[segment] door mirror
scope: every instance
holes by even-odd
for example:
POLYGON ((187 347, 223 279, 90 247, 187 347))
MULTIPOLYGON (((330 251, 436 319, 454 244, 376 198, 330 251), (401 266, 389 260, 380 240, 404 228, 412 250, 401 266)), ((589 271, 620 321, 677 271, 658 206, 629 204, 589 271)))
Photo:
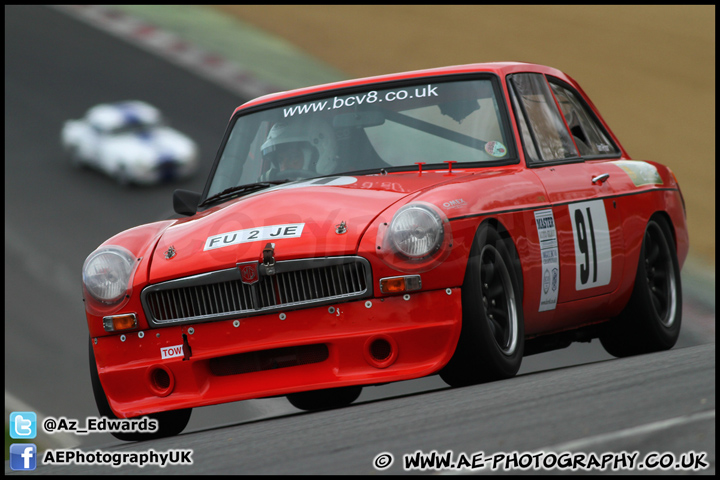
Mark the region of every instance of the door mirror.
POLYGON ((181 215, 190 216, 196 214, 202 193, 179 189, 176 189, 173 194, 173 207, 175 212, 181 215))

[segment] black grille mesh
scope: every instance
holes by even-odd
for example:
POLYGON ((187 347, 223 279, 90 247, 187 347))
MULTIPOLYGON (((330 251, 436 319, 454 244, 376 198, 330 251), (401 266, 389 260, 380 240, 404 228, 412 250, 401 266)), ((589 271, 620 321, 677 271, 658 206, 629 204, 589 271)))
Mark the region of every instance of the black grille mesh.
POLYGON ((225 316, 235 314, 239 316, 258 313, 265 309, 288 307, 349 297, 362 296, 368 291, 366 265, 360 261, 353 261, 348 263, 328 265, 283 272, 270 276, 261 276, 258 282, 252 285, 245 284, 239 279, 226 280, 195 285, 189 281, 187 286, 178 285, 173 288, 164 288, 151 291, 144 298, 144 306, 150 320, 157 323, 173 323, 187 321, 193 319, 205 320, 211 317, 225 316))

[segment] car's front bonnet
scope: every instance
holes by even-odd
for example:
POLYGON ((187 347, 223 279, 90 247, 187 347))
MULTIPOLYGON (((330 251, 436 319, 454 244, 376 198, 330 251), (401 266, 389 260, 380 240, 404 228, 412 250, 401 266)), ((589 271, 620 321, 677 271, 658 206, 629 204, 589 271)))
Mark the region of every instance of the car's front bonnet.
POLYGON ((441 174, 412 174, 400 175, 322 178, 278 186, 236 199, 183 220, 168 228, 159 241, 153 256, 149 279, 151 283, 232 267, 241 262, 262 261, 264 249, 268 243, 274 244, 273 257, 276 261, 291 259, 355 254, 361 237, 371 221, 392 204, 414 192, 446 180, 441 174))

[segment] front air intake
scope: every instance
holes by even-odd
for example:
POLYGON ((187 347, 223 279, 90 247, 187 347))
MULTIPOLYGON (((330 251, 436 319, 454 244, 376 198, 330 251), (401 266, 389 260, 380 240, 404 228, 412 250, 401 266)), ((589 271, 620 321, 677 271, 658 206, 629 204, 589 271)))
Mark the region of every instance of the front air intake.
POLYGON ((234 375, 276 369, 322 362, 329 357, 328 347, 324 344, 287 347, 262 351, 250 352, 215 358, 209 361, 209 367, 212 374, 218 376, 234 375))
POLYGON ((173 375, 169 368, 163 365, 154 365, 148 369, 147 375, 147 379, 150 389, 155 396, 164 397, 168 395, 173 391, 175 382, 173 375))

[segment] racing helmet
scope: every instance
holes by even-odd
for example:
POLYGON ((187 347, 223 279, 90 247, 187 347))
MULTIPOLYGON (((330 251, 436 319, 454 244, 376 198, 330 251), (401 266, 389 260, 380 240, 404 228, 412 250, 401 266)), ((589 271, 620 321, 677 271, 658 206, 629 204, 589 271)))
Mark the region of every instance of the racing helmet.
POLYGON ((276 157, 278 152, 285 148, 297 147, 302 150, 304 157, 303 169, 316 172, 323 175, 333 172, 336 166, 337 144, 334 131, 328 122, 316 117, 294 119, 289 121, 285 120, 278 122, 271 128, 266 140, 261 147, 262 158, 270 160, 275 168, 279 168, 276 157))

